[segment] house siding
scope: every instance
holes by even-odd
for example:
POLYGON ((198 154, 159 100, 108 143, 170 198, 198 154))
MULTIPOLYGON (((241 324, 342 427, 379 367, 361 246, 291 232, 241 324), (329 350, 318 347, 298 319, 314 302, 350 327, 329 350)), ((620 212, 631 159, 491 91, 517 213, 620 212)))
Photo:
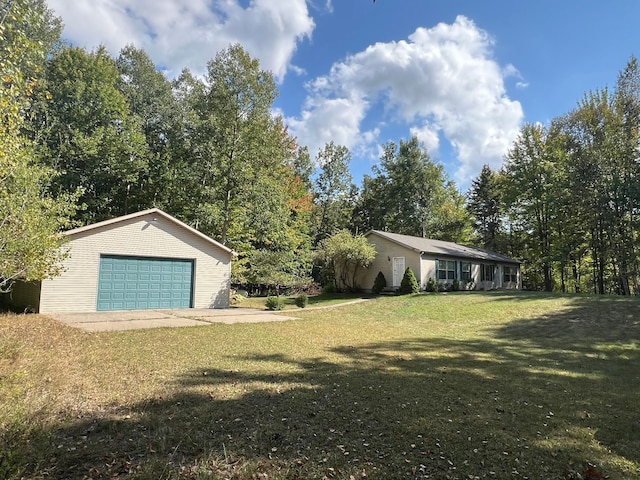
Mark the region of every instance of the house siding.
POLYGON ((194 308, 223 308, 229 306, 229 299, 231 264, 231 254, 161 215, 152 213, 119 222, 76 233, 70 236, 69 243, 70 255, 64 263, 64 272, 58 277, 42 281, 40 299, 40 312, 66 311, 87 312, 96 311, 100 258, 101 254, 157 258, 189 259, 194 261, 193 294, 192 300, 194 308))
MULTIPOLYGON (((517 264, 509 265, 517 268, 517 282, 504 282, 503 279, 505 265, 480 259, 476 259, 465 257, 446 256, 442 255, 423 254, 422 260, 423 264, 423 271, 425 275, 423 279, 424 286, 430 277, 437 279, 436 260, 451 261, 457 261, 456 279, 461 280, 461 273, 460 264, 463 262, 471 263, 471 275, 472 285, 467 286, 467 289, 480 290, 489 290, 502 288, 509 289, 520 289, 520 270, 517 264), (481 264, 490 265, 494 268, 494 275, 492 281, 485 281, 481 280, 481 264)), ((442 280, 438 279, 438 283, 451 283, 451 280, 442 280)))
MULTIPOLYGON (((410 267, 414 272, 420 284, 420 288, 424 290, 430 278, 437 279, 436 260, 457 261, 456 279, 461 280, 461 262, 467 262, 471 264, 471 283, 466 285, 466 289, 487 290, 502 288, 507 289, 521 289, 521 269, 519 263, 486 258, 486 251, 480 253, 481 257, 461 256, 442 253, 420 252, 415 248, 387 238, 381 233, 373 232, 367 234, 367 240, 376 247, 376 258, 370 267, 360 272, 358 286, 370 292, 374 281, 379 271, 383 273, 387 282, 387 287, 391 287, 393 276, 393 257, 405 256, 405 267, 410 267), (481 281, 481 264, 490 265, 495 269, 493 281, 481 281), (516 282, 504 282, 504 270, 505 266, 515 267, 517 274, 516 282)), ((452 280, 437 280, 441 284, 454 282, 452 280)))
MULTIPOLYGON (((392 285, 393 281, 393 257, 405 257, 405 268, 411 268, 417 279, 421 282, 421 264, 419 253, 409 248, 400 245, 396 243, 374 235, 368 237, 368 241, 376 247, 376 257, 373 263, 366 269, 361 270, 358 276, 357 286, 367 291, 371 290, 378 272, 382 272, 385 278, 387 284, 387 288, 399 287, 399 285, 392 285)), ((421 283, 423 289, 425 284, 421 283)))

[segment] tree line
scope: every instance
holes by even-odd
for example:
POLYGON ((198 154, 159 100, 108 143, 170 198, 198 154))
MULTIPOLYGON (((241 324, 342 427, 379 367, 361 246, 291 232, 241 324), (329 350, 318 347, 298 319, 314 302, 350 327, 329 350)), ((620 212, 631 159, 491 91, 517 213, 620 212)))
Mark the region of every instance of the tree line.
POLYGON ((518 137, 505 156, 503 168, 495 173, 486 166, 472 185, 468 206, 475 219, 475 228, 485 246, 509 253, 525 262, 526 268, 525 286, 533 289, 623 295, 640 294, 638 237, 640 198, 640 72, 636 58, 632 57, 619 75, 614 89, 603 88, 588 92, 572 111, 553 119, 548 125, 528 124, 523 126, 518 137))
POLYGON ((172 81, 160 71, 145 51, 129 44, 114 59, 103 46, 91 51, 66 43, 61 37, 62 25, 43 0, 13 0, 0 11, 0 103, 2 119, 0 130, 0 288, 8 288, 14 278, 37 279, 55 274, 62 255, 60 231, 157 206, 238 252, 232 271, 234 283, 258 288, 299 286, 314 279, 327 283, 337 281, 327 253, 328 245, 346 245, 350 242, 327 242, 333 235, 359 235, 373 229, 479 245, 524 260, 525 286, 537 289, 629 294, 638 292, 636 234, 639 187, 637 181, 639 79, 637 62, 633 58, 621 74, 613 94, 604 89, 587 95, 575 110, 547 125, 525 125, 498 172, 485 167, 464 195, 415 137, 384 144, 380 161, 357 187, 350 174, 351 153, 346 147, 330 142, 313 155, 290 134, 283 118, 272 113, 278 90, 273 77, 237 43, 216 54, 201 78, 186 69, 172 81))

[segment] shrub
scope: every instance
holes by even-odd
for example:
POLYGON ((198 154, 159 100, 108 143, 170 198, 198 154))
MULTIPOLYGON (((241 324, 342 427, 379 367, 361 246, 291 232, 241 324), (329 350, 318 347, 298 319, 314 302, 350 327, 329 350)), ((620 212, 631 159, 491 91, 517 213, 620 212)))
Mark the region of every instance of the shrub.
MULTIPOLYGON (((242 295, 244 294, 240 293, 241 291, 232 290, 230 297, 230 303, 233 305, 237 305, 239 304, 248 297, 248 293, 247 295, 242 295)), ((242 291, 242 292, 247 293, 246 291, 242 291)))
POLYGON ((382 291, 387 285, 386 280, 382 272, 380 271, 376 276, 372 290, 372 292, 376 294, 380 294, 382 291))
POLYGON ((300 308, 304 308, 307 306, 308 302, 308 298, 307 294, 303 293, 300 293, 295 299, 295 304, 300 308))
POLYGON ((328 284, 326 284, 322 289, 322 293, 326 294, 330 294, 337 293, 337 290, 334 284, 332 283, 328 284))
POLYGON ((266 305, 267 309, 272 310, 282 310, 284 307, 284 300, 281 298, 277 296, 269 296, 266 301, 266 305))
POLYGON ((430 277, 428 281, 427 282, 425 289, 428 292, 438 292, 439 290, 438 282, 437 281, 434 277, 430 277))
POLYGON ((460 290, 460 283, 458 279, 454 279, 452 285, 451 290, 455 292, 460 290))
POLYGON ((411 268, 407 267, 404 274, 400 287, 399 292, 400 294, 404 294, 419 293, 419 286, 416 277, 411 268))

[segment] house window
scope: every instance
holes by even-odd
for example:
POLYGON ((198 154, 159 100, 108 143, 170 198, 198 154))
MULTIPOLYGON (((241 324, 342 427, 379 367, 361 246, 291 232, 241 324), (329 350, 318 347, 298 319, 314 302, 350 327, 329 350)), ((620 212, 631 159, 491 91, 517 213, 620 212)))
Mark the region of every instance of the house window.
POLYGON ((441 260, 437 261, 438 267, 438 274, 437 278, 440 280, 454 280, 456 277, 456 261, 445 261, 441 260))
POLYGON ((470 282, 471 280, 471 263, 469 262, 461 262, 461 280, 465 282, 470 282))
POLYGON ((494 277, 494 269, 493 265, 482 264, 481 267, 481 281, 493 281, 494 277))
POLYGON ((517 282, 517 271, 516 267, 510 266, 505 266, 504 269, 504 281, 505 283, 510 282, 517 282))

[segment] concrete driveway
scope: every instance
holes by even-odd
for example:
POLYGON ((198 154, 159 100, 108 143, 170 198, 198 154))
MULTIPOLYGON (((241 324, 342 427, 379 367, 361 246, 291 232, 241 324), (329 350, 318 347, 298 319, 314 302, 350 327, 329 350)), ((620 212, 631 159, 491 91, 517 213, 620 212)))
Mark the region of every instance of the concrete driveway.
POLYGON ((164 310, 131 310, 107 312, 92 312, 86 313, 66 312, 52 313, 47 315, 70 326, 82 329, 89 332, 139 329, 165 327, 201 326, 216 323, 251 323, 293 320, 296 317, 283 315, 282 312, 274 312, 262 310, 242 308, 230 308, 228 309, 186 309, 164 310))

